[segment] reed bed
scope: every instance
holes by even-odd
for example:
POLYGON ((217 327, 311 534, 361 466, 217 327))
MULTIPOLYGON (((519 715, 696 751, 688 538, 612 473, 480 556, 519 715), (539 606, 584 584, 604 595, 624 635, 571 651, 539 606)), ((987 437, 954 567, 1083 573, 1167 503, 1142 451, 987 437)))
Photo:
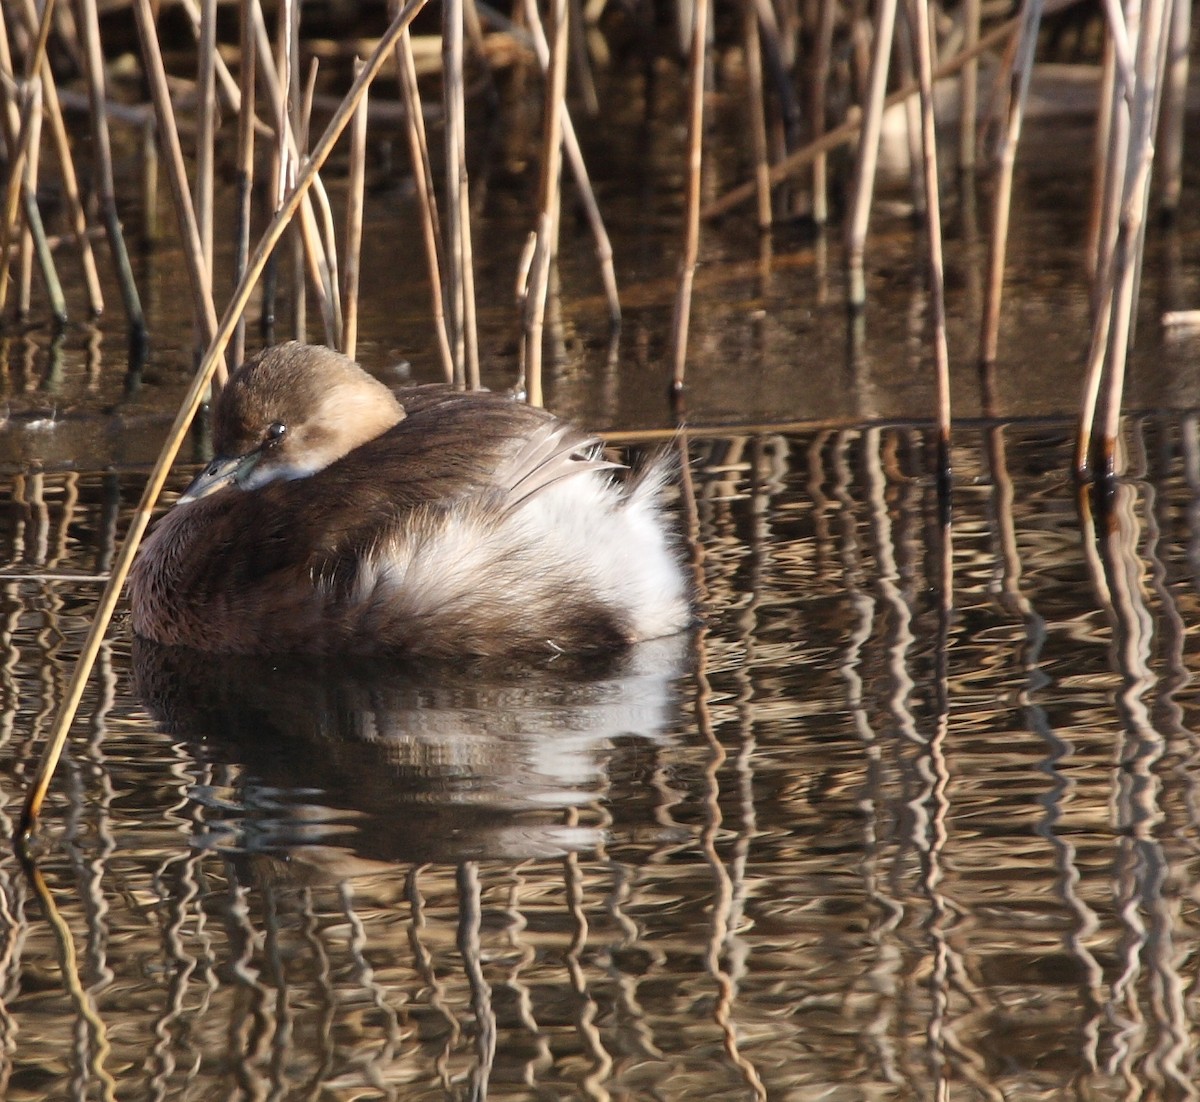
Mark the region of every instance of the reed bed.
MULTIPOLYGON (((290 302, 292 334, 305 337, 311 297, 325 342, 354 353, 358 337, 362 191, 370 139, 366 92, 387 62, 399 79, 371 89, 373 106, 403 116, 421 210, 434 336, 447 380, 466 388, 480 384, 467 123, 486 110, 498 84, 542 73, 543 135, 536 202, 529 211, 530 242, 518 271, 513 326, 522 350, 520 385, 531 402, 540 403, 545 316, 553 288, 565 166, 582 194, 612 325, 619 328, 621 305, 601 203, 593 195, 568 103, 576 76, 584 111, 598 109, 582 32, 596 33, 605 6, 526 2, 507 16, 469 0, 445 0, 422 27, 422 68, 441 88, 421 87, 410 21, 420 6, 391 7, 388 33, 345 49, 315 49, 298 2, 201 3, 105 5, 103 28, 135 33, 150 104, 117 107, 108 97, 108 58, 97 0, 64 5, 6 4, 0 37, 1 113, 8 171, 0 249, 0 297, 16 272, 15 306, 0 302, 23 322, 44 308, 58 327, 81 307, 92 316, 102 309, 92 229, 102 227, 129 331, 131 370, 141 364, 148 333, 117 204, 109 125, 152 127, 143 186, 148 194, 165 171, 192 292, 198 369, 111 578, 92 632, 98 645, 160 488, 196 411, 244 351, 247 306, 259 290, 263 337, 273 338, 279 294, 290 302), (217 121, 235 115, 235 291, 228 297, 214 285, 214 194, 222 183, 217 121), (368 54, 319 142, 311 144, 320 90, 352 79, 327 73, 330 55, 368 54), (353 118, 345 155, 352 183, 341 233, 320 168, 353 118), (39 193, 50 178, 66 198, 72 233, 52 250, 40 216, 39 193), (86 96, 92 208, 79 197, 80 138, 66 123, 63 101, 86 96), (85 274, 86 302, 66 302, 55 269, 73 250, 85 274), (431 163, 425 114, 442 126, 443 162, 431 163), (31 289, 35 266, 45 288, 44 306, 31 289), (191 42, 182 43, 175 9, 182 9, 191 42), (253 226, 265 217, 269 223, 252 248, 253 226), (184 52, 192 59, 186 81, 177 67, 184 52), (269 209, 255 213, 256 181, 269 209)), ((747 0, 733 29, 711 21, 708 0, 675 11, 679 69, 688 79, 688 143, 676 306, 667 388, 684 388, 692 285, 705 223, 752 200, 760 233, 800 213, 820 228, 831 220, 827 157, 840 146, 857 143, 845 216, 846 298, 851 314, 868 309, 864 273, 883 110, 892 102, 913 104, 914 206, 924 213, 930 290, 929 363, 937 381, 938 479, 946 506, 951 492, 949 378, 951 366, 943 304, 941 188, 933 102, 934 82, 957 73, 961 90, 956 162, 964 190, 982 173, 991 186, 992 212, 986 292, 975 359, 986 369, 996 362, 1013 165, 1018 155, 1025 100, 1045 19, 1074 7, 1074 0, 1028 0, 1018 9, 974 2, 946 10, 922 0, 849 5, 832 0, 747 0), (745 61, 749 180, 705 199, 705 99, 717 58, 737 53, 745 61), (977 65, 984 52, 999 55, 999 141, 982 146, 976 126, 977 65)), ((1105 5, 1099 37, 1105 44, 1106 94, 1098 111, 1093 232, 1080 246, 1093 254, 1095 322, 1087 350, 1075 465, 1079 475, 1109 479, 1119 471, 1116 441, 1155 165, 1162 161, 1164 209, 1178 207, 1190 24, 1185 0, 1150 0, 1135 6, 1105 5)))

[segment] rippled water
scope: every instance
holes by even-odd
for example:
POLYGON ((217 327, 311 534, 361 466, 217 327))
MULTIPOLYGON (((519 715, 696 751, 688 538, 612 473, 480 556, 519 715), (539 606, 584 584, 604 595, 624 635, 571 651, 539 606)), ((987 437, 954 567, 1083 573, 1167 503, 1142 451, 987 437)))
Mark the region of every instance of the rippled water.
MULTIPOLYGON (((767 258, 739 220, 705 228, 693 319, 687 435, 675 439, 663 389, 679 230, 680 128, 668 110, 639 130, 640 104, 622 97, 597 169, 627 311, 619 355, 612 359, 587 235, 564 219, 561 311, 553 320, 548 404, 598 429, 656 430, 690 461, 678 502, 704 626, 603 664, 559 660, 534 669, 212 660, 135 644, 120 617, 101 655, 26 868, 0 846, 0 1095, 7 1099, 1012 1099, 1186 1099, 1200 1094, 1200 756, 1194 671, 1200 663, 1200 337, 1159 329, 1158 310, 1200 306, 1193 174, 1174 233, 1151 233, 1125 435, 1130 469, 1097 521, 1067 475, 1088 321, 1081 253, 1090 131, 1080 124, 1031 125, 1020 164, 1000 365, 982 387, 973 366, 982 252, 965 205, 948 196, 948 291, 956 414, 954 512, 946 529, 932 482, 927 416, 933 390, 920 236, 893 195, 873 220, 866 324, 846 326, 837 247, 782 225, 767 258)), ((0 632, 0 834, 8 838, 112 558, 191 365, 191 307, 177 248, 168 240, 135 257, 151 317, 152 354, 143 372, 125 376, 119 319, 53 340, 37 329, 0 337, 0 632)), ((413 257, 411 204, 380 187, 368 207, 361 359, 379 373, 403 353, 416 380, 436 376, 420 266, 413 257)), ((483 352, 490 385, 508 386, 516 362, 511 277, 527 228, 533 170, 507 167, 480 201, 483 352)), ((705 186, 717 192, 740 172, 718 159, 705 186)), ((719 126, 742 125, 734 100, 717 102, 719 126)))
MULTIPOLYGON (((1132 471, 1097 530, 1066 477, 1071 427, 1056 421, 969 424, 958 430, 953 525, 942 532, 921 429, 898 425, 692 438, 693 499, 679 502, 707 619, 696 635, 649 646, 604 666, 456 670, 193 659, 113 635, 56 783, 32 871, 0 856, 5 1097, 654 1098, 934 1097, 940 1084, 956 1098, 1193 1097, 1197 1025, 1198 782, 1195 695, 1200 437, 1195 415, 1131 419, 1132 471)), ((6 831, 87 621, 91 581, 5 580, 4 785, 6 831)), ((1 532, 8 570, 63 576, 102 568, 139 478, 68 473, 16 478, 1 532)))

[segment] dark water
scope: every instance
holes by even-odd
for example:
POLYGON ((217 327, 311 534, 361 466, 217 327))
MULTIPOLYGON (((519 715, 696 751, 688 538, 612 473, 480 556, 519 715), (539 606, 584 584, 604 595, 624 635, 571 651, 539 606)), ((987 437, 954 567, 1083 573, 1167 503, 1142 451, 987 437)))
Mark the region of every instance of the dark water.
MULTIPOLYGON (((932 388, 916 232, 901 214, 876 219, 867 325, 856 340, 841 308, 838 248, 781 236, 766 266, 738 222, 707 231, 697 304, 687 449, 693 492, 677 502, 706 622, 693 636, 655 643, 609 663, 459 669, 195 659, 133 644, 121 619, 110 632, 53 789, 30 869, 0 849, 0 1091, 6 1099, 457 1098, 529 1099, 1195 1098, 1199 1023, 1200 767, 1195 685, 1200 538, 1200 342, 1156 326, 1160 306, 1200 305, 1196 227, 1153 235, 1125 443, 1129 468, 1098 524, 1067 475, 1088 304, 1076 247, 1083 214, 1062 168, 1088 147, 1083 127, 1040 134, 1064 161, 1023 175, 1002 365, 982 386, 971 366, 979 251, 960 233, 949 245, 957 426, 952 526, 941 527, 925 416, 932 388)), ((138 261, 152 293, 154 354, 139 378, 124 378, 120 324, 71 330, 57 351, 42 331, 5 337, 0 700, 0 833, 11 837, 26 783, 62 694, 107 568, 188 372, 190 307, 168 242, 138 261)), ((585 242, 564 250, 564 300, 550 404, 600 428, 671 428, 662 393, 677 191, 644 163, 643 221, 616 196, 620 273, 630 301, 618 362, 610 363, 585 242)), ((404 348, 419 379, 435 375, 418 268, 396 272, 396 197, 379 195, 367 265, 380 283, 363 313, 364 361, 378 370, 404 348)), ((511 273, 499 243, 485 269, 484 347, 493 386, 512 381, 511 273)), ((504 191, 493 187, 485 213, 507 230, 504 191)), ((637 169, 635 134, 613 171, 637 169)))

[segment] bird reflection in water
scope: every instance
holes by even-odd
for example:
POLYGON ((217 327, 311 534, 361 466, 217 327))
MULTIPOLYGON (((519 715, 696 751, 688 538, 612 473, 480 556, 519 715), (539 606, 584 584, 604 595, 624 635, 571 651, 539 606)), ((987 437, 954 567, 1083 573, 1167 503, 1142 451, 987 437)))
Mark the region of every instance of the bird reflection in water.
POLYGON ((211 780, 191 786, 199 848, 286 857, 338 877, 369 869, 376 861, 446 862, 544 857, 592 849, 603 837, 594 815, 586 826, 568 812, 602 800, 614 774, 647 769, 680 728, 676 685, 687 664, 689 637, 679 635, 637 645, 616 655, 531 666, 493 663, 402 665, 394 661, 215 656, 134 639, 133 672, 136 692, 166 733, 189 744, 211 780))

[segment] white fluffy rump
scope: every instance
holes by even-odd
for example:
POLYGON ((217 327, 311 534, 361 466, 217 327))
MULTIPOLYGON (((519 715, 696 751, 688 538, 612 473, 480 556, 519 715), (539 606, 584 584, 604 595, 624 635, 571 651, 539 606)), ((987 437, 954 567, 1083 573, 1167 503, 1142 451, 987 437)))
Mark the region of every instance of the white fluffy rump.
MULTIPOLYGON (((487 653, 489 636, 526 635, 526 645, 571 650, 592 630, 631 642, 671 635, 687 626, 690 616, 687 588, 662 505, 663 491, 671 476, 671 460, 661 457, 624 485, 607 470, 584 468, 516 501, 500 493, 482 499, 468 510, 431 505, 408 517, 403 527, 388 534, 360 571, 354 597, 363 619, 356 629, 384 637, 402 632, 408 645, 420 650, 421 623, 429 624, 431 636, 442 637, 447 620, 464 625, 457 649, 487 653)), ((432 649, 445 649, 431 638, 432 649)))

